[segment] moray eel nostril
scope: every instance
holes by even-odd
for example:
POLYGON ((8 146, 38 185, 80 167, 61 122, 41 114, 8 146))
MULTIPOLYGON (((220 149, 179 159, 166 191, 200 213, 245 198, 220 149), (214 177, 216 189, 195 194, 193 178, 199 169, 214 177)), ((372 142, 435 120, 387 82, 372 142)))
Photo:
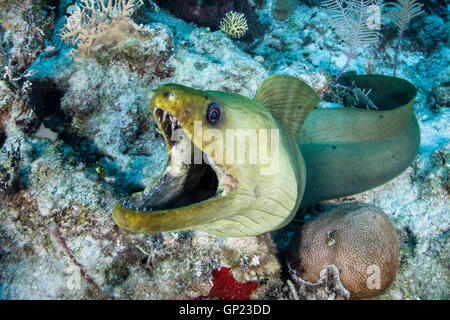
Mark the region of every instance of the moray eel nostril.
POLYGON ((420 135, 417 121, 412 112, 417 89, 406 80, 382 76, 348 76, 341 78, 370 92, 370 97, 379 110, 368 110, 355 108, 315 109, 321 99, 305 82, 290 76, 276 75, 264 80, 254 99, 227 92, 198 90, 176 84, 166 84, 159 87, 153 95, 149 105, 154 119, 166 142, 168 162, 164 173, 142 192, 120 200, 114 205, 113 218, 120 227, 133 231, 148 232, 174 231, 196 229, 222 236, 239 237, 255 235, 281 228, 291 221, 298 209, 316 202, 363 192, 393 179, 407 168, 415 158, 420 144, 420 135), (230 145, 226 141, 238 142, 230 145))

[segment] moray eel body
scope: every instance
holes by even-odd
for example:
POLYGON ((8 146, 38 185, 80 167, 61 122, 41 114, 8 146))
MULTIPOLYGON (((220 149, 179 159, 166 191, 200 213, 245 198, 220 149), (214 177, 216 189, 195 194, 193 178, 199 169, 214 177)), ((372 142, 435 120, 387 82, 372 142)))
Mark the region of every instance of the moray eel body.
POLYGON ((370 97, 379 110, 367 110, 359 108, 315 109, 320 100, 316 93, 305 83, 293 77, 276 75, 263 82, 253 100, 233 93, 214 91, 202 91, 175 84, 161 85, 154 94, 149 106, 160 131, 165 138, 168 161, 165 171, 145 190, 116 202, 112 216, 119 226, 128 230, 144 232, 174 231, 196 229, 222 236, 238 237, 255 235, 281 228, 291 221, 298 209, 319 201, 360 193, 382 184, 396 177, 410 165, 418 151, 420 136, 417 122, 412 112, 417 89, 408 82, 400 79, 381 76, 348 76, 346 80, 362 89, 371 89, 370 97))
POLYGON ((413 112, 417 89, 408 82, 402 79, 370 75, 372 76, 347 76, 346 80, 353 83, 360 88, 371 88, 373 93, 372 100, 381 110, 369 110, 349 108, 325 109, 319 109, 313 110, 306 120, 299 137, 298 142, 306 163, 307 171, 307 181, 305 194, 302 200, 302 207, 321 201, 356 194, 381 185, 393 179, 403 172, 414 160, 418 152, 420 144, 420 133, 418 124, 413 112))

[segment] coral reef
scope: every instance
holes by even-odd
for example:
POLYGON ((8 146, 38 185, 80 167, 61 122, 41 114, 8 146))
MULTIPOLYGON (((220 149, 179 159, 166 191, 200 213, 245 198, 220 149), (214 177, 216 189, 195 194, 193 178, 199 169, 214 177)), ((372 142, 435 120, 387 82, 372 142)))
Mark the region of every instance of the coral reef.
POLYGON ((315 283, 311 283, 304 280, 297 276, 295 270, 289 269, 289 279, 286 279, 285 285, 281 291, 286 295, 288 299, 299 300, 303 299, 314 300, 337 300, 350 299, 351 294, 342 284, 339 277, 339 271, 335 265, 330 265, 320 271, 320 279, 315 283))
POLYGON ((439 112, 441 108, 446 108, 450 107, 450 67, 445 68, 447 69, 441 71, 436 79, 432 89, 429 97, 428 104, 433 111, 439 112))
MULTIPOLYGON (((17 185, 19 177, 19 164, 21 160, 20 144, 15 146, 10 144, 9 149, 5 147, 2 151, 3 155, 0 158, 0 166, 0 194, 5 193, 13 193, 17 185)), ((2 139, 6 139, 3 136, 2 139)))
POLYGON ((176 16, 188 22, 192 22, 199 26, 208 27, 214 31, 220 29, 220 23, 226 14, 231 11, 234 11, 245 15, 249 29, 244 36, 240 37, 239 40, 247 42, 254 42, 257 38, 261 37, 264 32, 264 26, 258 18, 255 10, 258 6, 256 2, 235 0, 211 0, 207 1, 195 0, 177 0, 173 1, 157 0, 155 2, 164 9, 168 10, 176 16))
MULTIPOLYGON (((69 49, 59 37, 75 1, 21 1, 9 0, 0 3, 0 165, 0 184, 7 187, 0 195, 0 298, 5 299, 86 299, 105 298, 128 299, 207 299, 214 285, 214 270, 227 270, 239 284, 258 282, 258 286, 249 297, 253 299, 337 299, 349 297, 334 268, 325 269, 316 285, 295 280, 284 263, 290 239, 302 224, 337 204, 359 201, 381 208, 391 220, 400 245, 400 264, 395 281, 378 299, 449 299, 450 275, 448 264, 450 253, 448 202, 449 192, 449 144, 450 138, 448 98, 448 8, 445 0, 424 1, 424 14, 412 20, 402 39, 397 76, 408 80, 419 88, 415 110, 421 128, 422 142, 417 160, 405 173, 390 183, 359 195, 327 202, 301 211, 293 222, 281 230, 259 236, 240 239, 225 239, 198 232, 143 234, 129 233, 116 227, 111 216, 112 204, 122 196, 142 189, 162 171, 167 160, 162 139, 147 107, 153 89, 163 83, 173 82, 204 90, 222 90, 253 97, 259 83, 273 73, 287 74, 303 79, 324 98, 320 108, 340 107, 333 98, 332 77, 344 67, 347 57, 342 51, 338 36, 327 24, 329 17, 318 1, 300 1, 298 10, 283 22, 273 21, 271 10, 273 1, 207 1, 212 7, 199 7, 206 24, 187 23, 199 1, 154 1, 161 10, 147 2, 129 18, 153 31, 148 39, 130 29, 127 38, 82 59, 72 57, 69 49), (220 20, 229 10, 244 13, 250 30, 236 42, 218 30, 220 20)), ((382 26, 380 42, 357 52, 348 70, 364 73, 392 74, 398 30, 391 24, 382 26)))
POLYGON ((289 264, 296 272, 297 276, 305 281, 312 283, 319 281, 321 271, 330 265, 335 265, 338 269, 340 281, 353 297, 364 298, 377 296, 386 290, 393 282, 399 265, 399 245, 397 237, 388 217, 379 209, 373 206, 356 203, 350 203, 339 206, 304 224, 293 238, 289 251, 289 264))
POLYGON ((348 47, 347 56, 347 61, 335 79, 337 81, 345 71, 358 48, 375 43, 379 40, 378 28, 373 27, 369 22, 373 13, 370 9, 371 6, 376 5, 377 0, 369 1, 353 1, 331 0, 323 0, 322 5, 329 10, 330 17, 329 24, 331 28, 335 29, 342 42, 346 43, 348 47))
POLYGON ((156 0, 155 2, 161 7, 169 10, 174 14, 186 21, 195 23, 200 26, 208 26, 217 29, 219 26, 220 19, 228 12, 232 10, 238 10, 236 7, 236 1, 232 0, 213 0, 209 1, 189 0, 178 0, 172 1, 156 0))

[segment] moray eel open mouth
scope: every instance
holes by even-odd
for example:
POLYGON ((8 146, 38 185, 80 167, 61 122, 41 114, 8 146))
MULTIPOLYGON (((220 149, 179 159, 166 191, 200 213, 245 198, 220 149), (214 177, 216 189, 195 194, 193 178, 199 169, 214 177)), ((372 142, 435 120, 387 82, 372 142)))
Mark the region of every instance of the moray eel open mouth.
POLYGON ((198 148, 194 145, 180 124, 176 117, 169 112, 154 106, 153 108, 153 116, 165 140, 167 150, 169 155, 168 162, 163 174, 149 187, 143 192, 137 194, 122 201, 122 207, 145 212, 161 211, 181 208, 219 196, 224 193, 224 189, 218 190, 219 183, 218 174, 223 173, 224 169, 210 159, 198 148), (201 155, 202 163, 195 163, 195 154, 201 155), (210 161, 206 162, 202 159, 207 159, 210 161))

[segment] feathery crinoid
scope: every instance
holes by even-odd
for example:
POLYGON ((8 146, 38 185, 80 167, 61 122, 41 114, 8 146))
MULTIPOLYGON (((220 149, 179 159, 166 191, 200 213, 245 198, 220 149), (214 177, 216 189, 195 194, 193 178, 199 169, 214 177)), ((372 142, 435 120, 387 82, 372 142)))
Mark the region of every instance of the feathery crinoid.
POLYGON ((388 10, 386 15, 398 28, 398 40, 396 48, 394 67, 394 71, 393 75, 396 76, 396 73, 398 61, 398 56, 400 45, 402 38, 404 32, 408 26, 409 22, 414 18, 422 14, 423 12, 422 8, 423 4, 419 3, 415 0, 399 0, 398 3, 391 2, 386 4, 388 10))
POLYGON ((377 0, 323 0, 321 5, 328 9, 330 16, 329 24, 337 33, 341 40, 349 46, 347 55, 348 57, 346 64, 335 79, 337 81, 345 71, 355 54, 356 49, 375 42, 379 40, 380 35, 378 31, 369 23, 373 13, 370 6, 377 6, 381 8, 381 1, 377 0))

